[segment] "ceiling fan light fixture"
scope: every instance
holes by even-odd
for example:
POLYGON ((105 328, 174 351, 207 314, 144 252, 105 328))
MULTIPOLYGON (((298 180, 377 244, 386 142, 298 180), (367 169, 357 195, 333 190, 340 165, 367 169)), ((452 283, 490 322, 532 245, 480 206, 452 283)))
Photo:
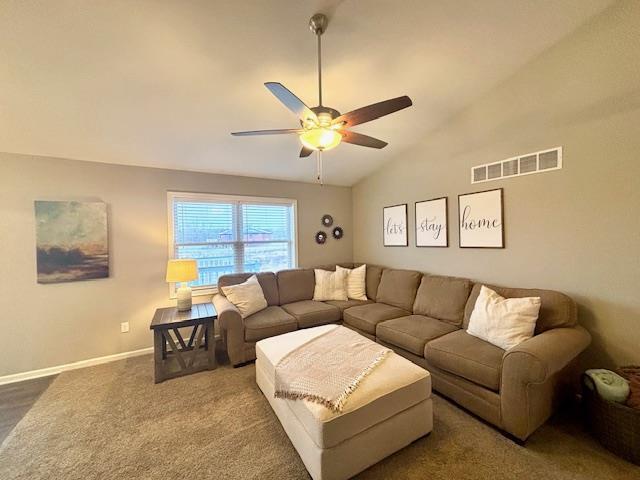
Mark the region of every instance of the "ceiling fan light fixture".
POLYGON ((342 139, 341 133, 331 128, 314 128, 304 132, 300 136, 301 143, 308 149, 324 151, 330 150, 339 145, 342 139))

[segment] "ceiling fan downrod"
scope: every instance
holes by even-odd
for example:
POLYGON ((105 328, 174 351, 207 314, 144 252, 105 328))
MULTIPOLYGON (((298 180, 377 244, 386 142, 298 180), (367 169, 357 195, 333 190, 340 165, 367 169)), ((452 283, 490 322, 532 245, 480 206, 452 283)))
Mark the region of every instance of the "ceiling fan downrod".
MULTIPOLYGON (((309 28, 317 36, 317 52, 318 74, 318 102, 320 107, 323 107, 322 90, 322 61, 321 36, 326 30, 328 19, 325 14, 317 13, 311 17, 309 24, 309 28)), ((316 157, 317 181, 323 186, 322 158, 322 154, 321 150, 317 150, 316 157)))
POLYGON ((309 25, 310 30, 317 36, 317 47, 318 69, 318 88, 319 106, 323 106, 322 99, 322 75, 321 52, 321 36, 326 30, 328 23, 328 19, 325 14, 317 13, 310 18, 309 25))

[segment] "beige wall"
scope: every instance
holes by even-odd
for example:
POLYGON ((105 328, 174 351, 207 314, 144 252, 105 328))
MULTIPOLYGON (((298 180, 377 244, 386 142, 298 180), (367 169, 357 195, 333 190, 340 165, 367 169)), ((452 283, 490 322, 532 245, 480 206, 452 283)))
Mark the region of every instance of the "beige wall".
MULTIPOLYGON (((121 166, 12 154, 0 154, 0 300, 2 348, 0 352, 0 376, 148 347, 152 345, 149 323, 156 307, 174 304, 170 299, 164 278, 167 256, 167 215, 166 194, 168 190, 295 198, 298 202, 299 264, 303 266, 352 260, 351 188, 146 168, 121 166), (108 203, 109 219, 111 276, 107 279, 50 285, 36 284, 34 199, 49 200, 99 200, 108 203), (320 217, 328 212, 345 231, 345 237, 339 241, 329 239, 324 246, 317 246, 313 236, 320 228, 320 217), (121 334, 119 329, 122 321, 130 321, 130 333, 121 334)), ((197 297, 197 301, 205 301, 208 297, 197 297)))
POLYGON ((459 276, 510 286, 558 289, 571 295, 580 305, 580 321, 592 334, 595 340, 584 360, 589 364, 640 363, 640 218, 640 2, 620 2, 550 49, 439 130, 425 135, 420 144, 354 187, 354 260, 459 276), (504 186, 506 250, 458 249, 457 194, 504 186), (471 186, 469 167, 559 145, 564 146, 564 170, 471 186), (413 202, 441 196, 449 196, 450 248, 415 248, 413 202), (382 206, 409 202, 409 248, 383 248, 381 238, 382 206))

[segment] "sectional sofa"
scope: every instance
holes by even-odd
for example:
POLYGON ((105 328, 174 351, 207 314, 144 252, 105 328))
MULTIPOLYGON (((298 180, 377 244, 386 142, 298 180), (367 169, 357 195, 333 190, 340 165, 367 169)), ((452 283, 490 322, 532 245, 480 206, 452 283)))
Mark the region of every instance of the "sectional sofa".
MULTIPOLYGON (((262 339, 303 328, 338 322, 388 347, 431 372, 434 389, 480 417, 522 441, 526 440, 553 412, 562 396, 577 378, 576 358, 590 344, 590 334, 577 323, 576 303, 563 293, 547 290, 509 288, 487 285, 504 297, 538 296, 543 300, 534 337, 507 351, 466 333, 466 329, 481 285, 468 279, 424 274, 416 271, 389 269, 367 264, 366 285, 368 301, 355 300, 318 302, 313 300, 315 278, 313 269, 299 269, 257 274, 269 307, 243 320, 237 308, 220 293, 212 298, 218 314, 222 338, 232 365, 237 366, 256 358, 255 343, 262 339)), ((224 275, 218 280, 221 286, 237 284, 246 280, 251 273, 224 275)), ((351 269, 358 264, 339 264, 351 269)), ((335 265, 317 267, 335 270, 335 265)))

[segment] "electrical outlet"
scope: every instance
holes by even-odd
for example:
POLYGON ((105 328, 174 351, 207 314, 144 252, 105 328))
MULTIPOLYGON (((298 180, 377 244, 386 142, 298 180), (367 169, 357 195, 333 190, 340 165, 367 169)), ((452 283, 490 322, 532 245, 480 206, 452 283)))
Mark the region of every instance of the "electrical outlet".
POLYGON ((122 322, 120 325, 120 327, 121 333, 125 333, 129 332, 129 322, 122 322))

